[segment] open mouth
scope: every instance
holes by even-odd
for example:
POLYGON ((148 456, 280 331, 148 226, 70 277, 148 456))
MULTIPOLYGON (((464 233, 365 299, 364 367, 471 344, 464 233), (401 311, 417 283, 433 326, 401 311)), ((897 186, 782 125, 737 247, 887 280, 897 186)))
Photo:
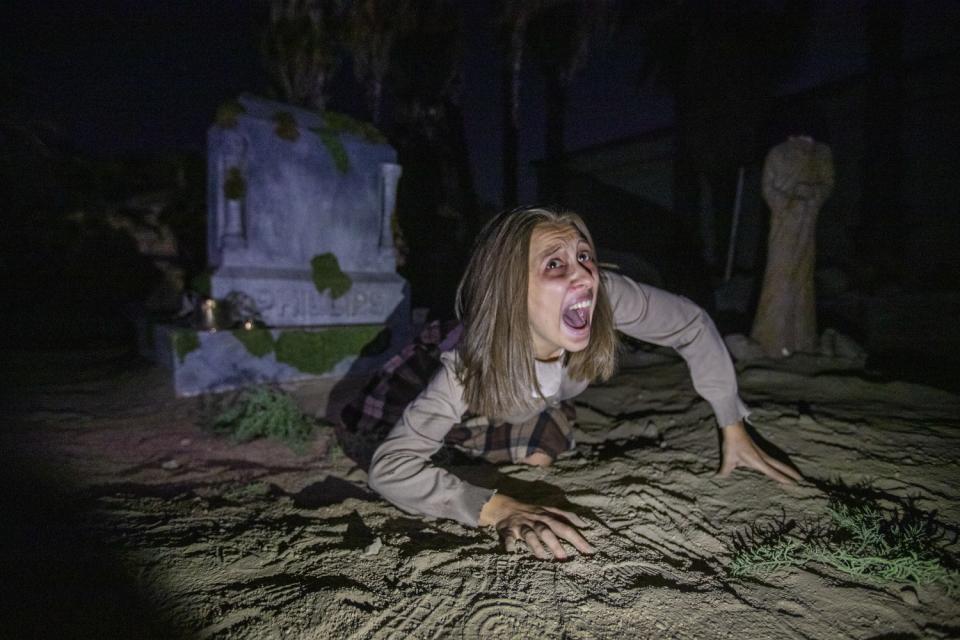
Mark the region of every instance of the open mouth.
POLYGON ((590 323, 590 312, 592 305, 592 299, 585 299, 576 302, 568 307, 564 312, 562 317, 564 325, 576 331, 581 331, 589 327, 590 323))

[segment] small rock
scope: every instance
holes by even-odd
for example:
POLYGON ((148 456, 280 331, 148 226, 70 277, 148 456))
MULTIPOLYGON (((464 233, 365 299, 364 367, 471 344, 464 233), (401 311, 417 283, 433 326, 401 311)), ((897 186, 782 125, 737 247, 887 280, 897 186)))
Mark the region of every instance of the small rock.
POLYGON ((853 360, 865 360, 867 355, 866 351, 851 338, 832 329, 828 329, 821 335, 819 348, 820 354, 832 357, 853 360))
POLYGON ((736 361, 747 361, 760 359, 765 356, 763 349, 759 344, 743 334, 731 334, 724 337, 724 341, 730 353, 736 361))
POLYGON ((913 587, 907 586, 901 589, 899 593, 901 599, 907 604, 911 606, 920 606, 920 601, 918 595, 913 587))
POLYGON ((179 441, 180 446, 184 447, 188 446, 192 444, 192 440, 189 438, 184 438, 179 441))
POLYGON ((727 344, 727 349, 733 357, 734 360, 758 360, 764 357, 763 348, 757 343, 741 333, 731 333, 730 335, 724 336, 723 341, 727 344))
POLYGON ((180 467, 180 463, 175 459, 171 459, 162 463, 161 467, 166 470, 174 470, 180 467))
POLYGON ((381 538, 378 536, 371 544, 364 548, 363 553, 364 556, 372 556, 377 555, 380 551, 383 545, 381 538))

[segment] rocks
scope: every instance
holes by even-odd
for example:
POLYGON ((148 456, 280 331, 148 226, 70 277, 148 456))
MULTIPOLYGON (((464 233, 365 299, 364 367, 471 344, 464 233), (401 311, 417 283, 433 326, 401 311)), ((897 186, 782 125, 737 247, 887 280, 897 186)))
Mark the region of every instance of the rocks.
POLYGON ((382 540, 378 535, 373 541, 373 542, 366 546, 362 552, 364 556, 374 556, 378 554, 382 548, 383 544, 382 540))
POLYGON ((737 361, 745 361, 756 360, 764 358, 765 354, 762 348, 757 342, 742 334, 731 334, 724 337, 724 341, 732 357, 737 361))
MULTIPOLYGON (((818 341, 817 351, 813 353, 800 352, 804 355, 824 357, 831 359, 848 361, 862 365, 866 362, 867 352, 851 338, 832 329, 826 329, 820 337, 818 341)), ((727 348, 734 360, 739 362, 761 360, 766 357, 763 348, 757 342, 742 334, 729 334, 723 338, 727 348)), ((782 357, 788 357, 795 354, 786 351, 782 357)))
POLYGON ((866 362, 867 352, 851 338, 832 329, 826 329, 821 336, 819 342, 819 354, 834 358, 862 361, 866 362))
POLYGON ((910 606, 916 607, 920 606, 920 601, 916 590, 910 586, 905 586, 899 592, 899 596, 903 602, 910 606))

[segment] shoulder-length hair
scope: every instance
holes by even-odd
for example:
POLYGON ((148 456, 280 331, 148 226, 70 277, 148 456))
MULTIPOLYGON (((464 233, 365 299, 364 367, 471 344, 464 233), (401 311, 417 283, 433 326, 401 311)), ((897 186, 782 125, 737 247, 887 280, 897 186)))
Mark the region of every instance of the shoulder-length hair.
MULTIPOLYGON (((572 228, 588 243, 596 255, 595 245, 583 219, 571 212, 557 212, 542 208, 522 208, 500 214, 483 227, 457 292, 455 310, 465 329, 459 344, 459 375, 464 387, 466 405, 471 413, 498 418, 505 418, 533 408, 537 402, 532 391, 544 396, 536 378, 534 343, 528 317, 529 252, 532 234, 535 228, 572 228)), ((589 343, 583 351, 565 354, 568 375, 575 380, 606 380, 616 368, 617 342, 612 311, 602 274, 600 275, 589 343)))

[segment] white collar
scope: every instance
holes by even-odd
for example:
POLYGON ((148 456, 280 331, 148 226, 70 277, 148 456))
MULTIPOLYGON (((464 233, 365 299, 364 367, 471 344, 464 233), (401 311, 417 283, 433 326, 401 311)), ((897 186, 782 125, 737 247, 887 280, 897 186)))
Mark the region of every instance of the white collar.
MULTIPOLYGON (((550 361, 546 362, 535 360, 535 372, 540 389, 545 399, 555 396, 559 392, 561 384, 563 371, 563 363, 565 356, 565 351, 561 351, 560 356, 550 361)), ((534 398, 540 398, 535 388, 531 393, 534 398)))

